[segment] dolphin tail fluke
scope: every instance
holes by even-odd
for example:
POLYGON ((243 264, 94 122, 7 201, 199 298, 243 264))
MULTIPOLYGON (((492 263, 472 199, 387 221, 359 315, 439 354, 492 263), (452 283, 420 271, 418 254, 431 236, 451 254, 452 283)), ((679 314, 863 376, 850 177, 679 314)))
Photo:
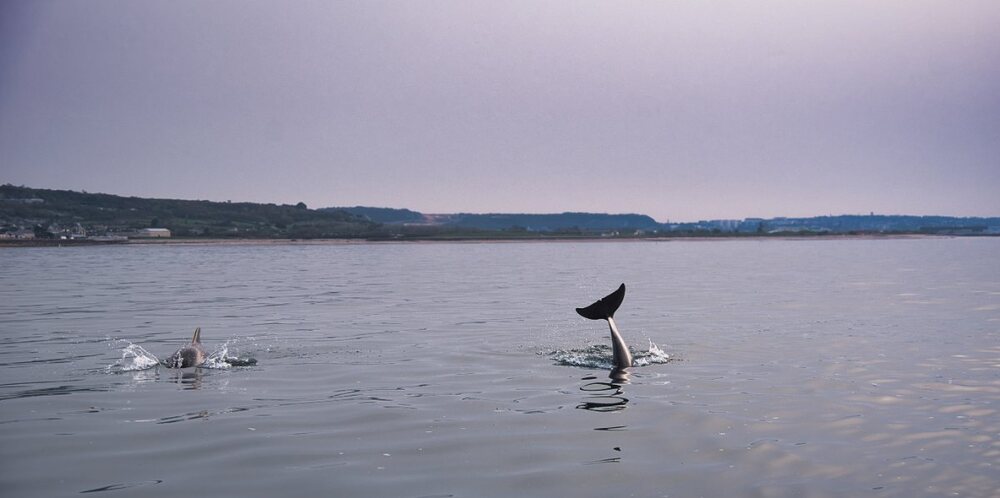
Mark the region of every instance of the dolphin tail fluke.
POLYGON ((618 289, 607 296, 584 308, 576 308, 577 313, 586 318, 593 320, 597 320, 611 318, 622 303, 625 292, 625 285, 623 282, 618 289))
POLYGON ((200 344, 200 335, 201 331, 200 327, 197 327, 194 332, 192 339, 192 344, 200 344))

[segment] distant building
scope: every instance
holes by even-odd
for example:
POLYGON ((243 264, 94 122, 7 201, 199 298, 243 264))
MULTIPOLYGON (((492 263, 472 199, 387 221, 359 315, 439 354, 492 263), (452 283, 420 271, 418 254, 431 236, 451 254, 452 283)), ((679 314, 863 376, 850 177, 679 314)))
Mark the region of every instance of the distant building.
POLYGON ((53 224, 48 231, 62 240, 82 240, 87 238, 87 233, 81 224, 76 223, 74 227, 68 228, 61 228, 57 225, 53 224))
POLYGON ((718 220, 702 221, 698 223, 707 228, 723 231, 734 232, 738 230, 742 220, 730 220, 716 219, 718 220))
POLYGON ((27 240, 31 240, 35 238, 35 233, 31 230, 20 229, 16 231, 11 231, 0 233, 0 238, 7 239, 27 240))
POLYGON ((167 238, 171 237, 171 233, 169 229, 163 228, 148 228, 144 229, 141 229, 133 234, 132 237, 137 238, 167 238))
POLYGON ((101 242, 119 242, 126 241, 127 237, 119 235, 113 235, 109 234, 105 235, 91 237, 91 240, 101 242))

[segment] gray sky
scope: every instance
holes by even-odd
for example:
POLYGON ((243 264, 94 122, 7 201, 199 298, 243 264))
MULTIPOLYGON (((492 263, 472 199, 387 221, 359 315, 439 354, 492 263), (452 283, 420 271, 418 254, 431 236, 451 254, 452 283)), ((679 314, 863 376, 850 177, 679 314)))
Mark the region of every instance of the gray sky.
POLYGON ((425 212, 641 212, 662 221, 862 213, 1000 215, 1000 1, 884 1, 468 2, 26 1, 0 1, 0 183, 154 197, 265 202, 405 207, 425 212))

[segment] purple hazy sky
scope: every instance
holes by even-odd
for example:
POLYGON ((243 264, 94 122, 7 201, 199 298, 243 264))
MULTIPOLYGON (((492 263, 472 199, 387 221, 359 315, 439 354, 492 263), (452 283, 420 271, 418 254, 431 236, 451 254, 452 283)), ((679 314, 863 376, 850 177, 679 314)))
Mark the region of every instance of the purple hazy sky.
POLYGON ((5 0, 0 3, 0 183, 150 197, 293 203, 304 200, 310 207, 356 205, 405 207, 425 212, 641 212, 661 221, 864 213, 1000 216, 1000 1, 888 1, 492 2, 75 1, 5 0))

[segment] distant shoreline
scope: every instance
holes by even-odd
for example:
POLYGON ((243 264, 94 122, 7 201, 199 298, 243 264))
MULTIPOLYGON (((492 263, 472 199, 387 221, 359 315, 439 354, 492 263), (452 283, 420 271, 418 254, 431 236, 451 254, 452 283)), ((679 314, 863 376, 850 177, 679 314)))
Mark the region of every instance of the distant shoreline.
POLYGON ((227 245, 250 246, 294 245, 338 245, 442 243, 550 243, 585 242, 589 243, 610 242, 654 242, 759 240, 816 240, 820 241, 880 239, 935 239, 958 238, 986 238, 997 237, 992 235, 916 234, 882 234, 873 233, 869 234, 779 235, 699 236, 637 237, 569 237, 547 236, 515 238, 461 237, 378 239, 351 238, 303 239, 175 238, 133 239, 125 241, 62 240, 0 240, 0 248, 111 246, 185 245, 194 246, 227 245))
POLYGON ((20 247, 127 243, 211 244, 216 243, 265 244, 298 242, 305 243, 343 243, 397 241, 497 241, 658 240, 700 240, 797 237, 812 238, 927 235, 1000 236, 1000 217, 962 217, 931 215, 831 215, 802 218, 743 218, 660 223, 646 214, 569 212, 555 213, 473 213, 430 214, 396 208, 350 207, 310 209, 303 203, 287 205, 142 198, 61 190, 21 187, 0 184, 0 240, 0 245, 20 247), (121 241, 127 233, 130 238, 170 236, 170 241, 121 241))

